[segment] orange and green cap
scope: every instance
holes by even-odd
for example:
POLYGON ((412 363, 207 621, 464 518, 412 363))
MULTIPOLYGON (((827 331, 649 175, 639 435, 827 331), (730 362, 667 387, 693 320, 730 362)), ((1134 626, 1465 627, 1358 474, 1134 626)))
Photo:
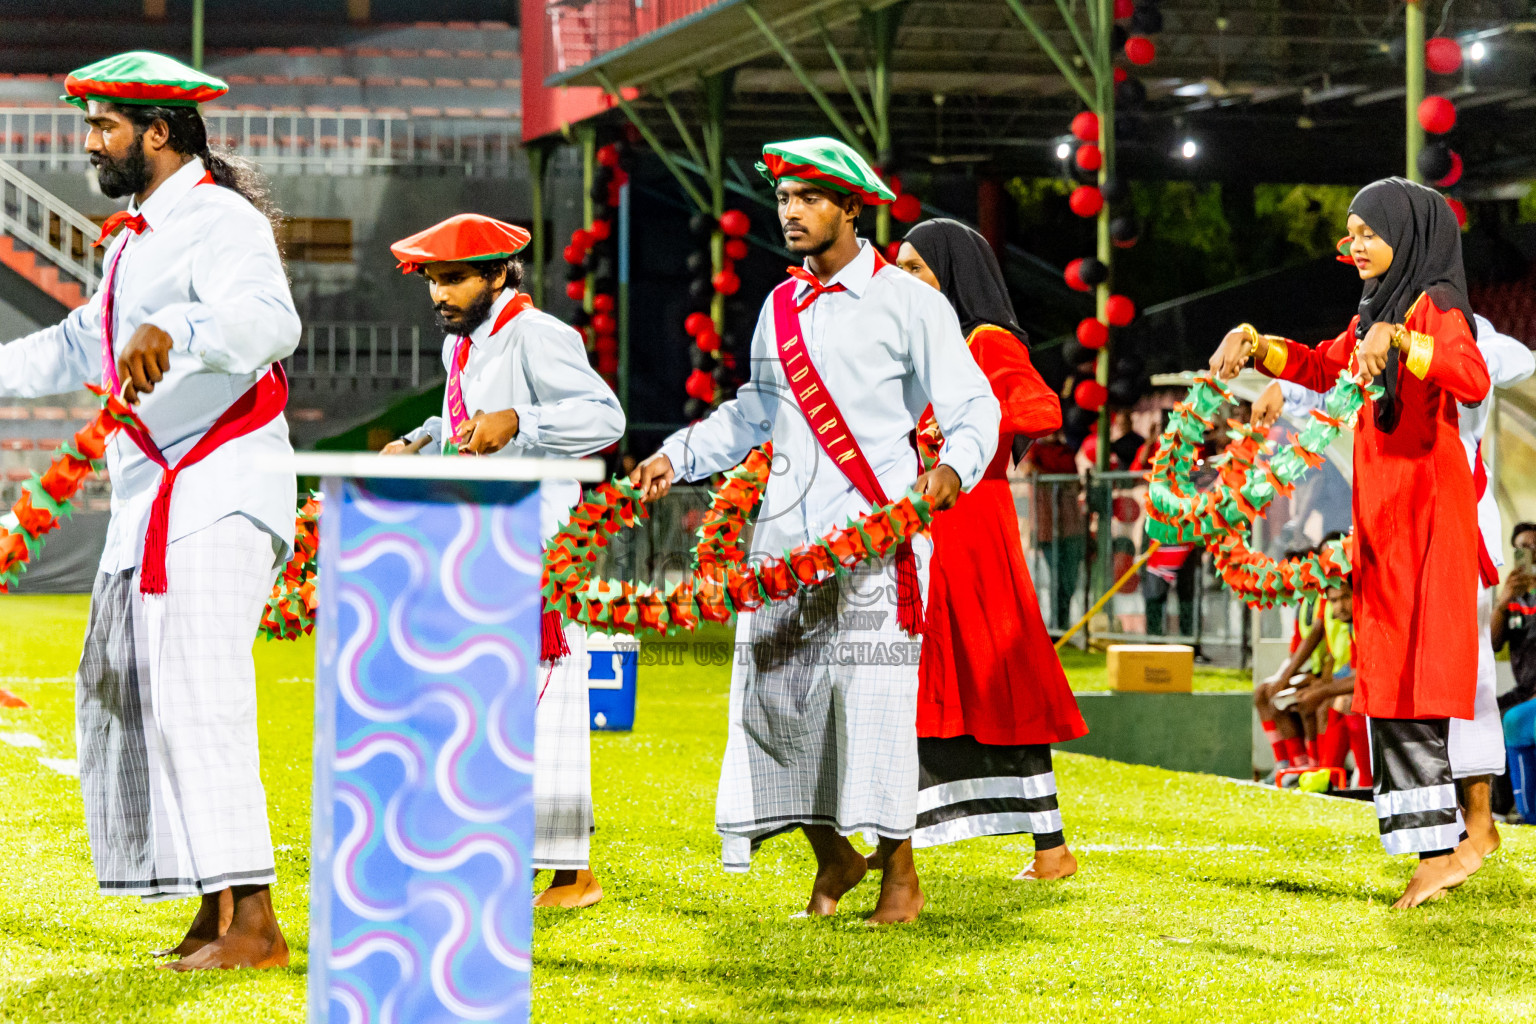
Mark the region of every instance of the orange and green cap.
POLYGON ((756 165, 759 172, 774 185, 783 180, 796 180, 846 194, 857 194, 868 205, 890 204, 896 196, 860 155, 844 142, 828 137, 815 137, 806 139, 768 144, 763 151, 763 160, 756 165))
POLYGON ((87 100, 140 105, 194 107, 203 102, 221 97, 229 91, 224 81, 206 74, 165 55, 147 51, 131 51, 108 57, 71 72, 65 82, 66 93, 61 100, 86 110, 87 100))

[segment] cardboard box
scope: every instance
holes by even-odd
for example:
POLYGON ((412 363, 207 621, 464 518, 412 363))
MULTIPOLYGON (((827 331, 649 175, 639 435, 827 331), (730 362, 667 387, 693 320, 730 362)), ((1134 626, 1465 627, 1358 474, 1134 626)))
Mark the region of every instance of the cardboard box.
POLYGON ((1107 660, 1108 678, 1111 689, 1128 692, 1187 693, 1192 691, 1193 647, 1185 645, 1111 645, 1108 649, 1107 660))

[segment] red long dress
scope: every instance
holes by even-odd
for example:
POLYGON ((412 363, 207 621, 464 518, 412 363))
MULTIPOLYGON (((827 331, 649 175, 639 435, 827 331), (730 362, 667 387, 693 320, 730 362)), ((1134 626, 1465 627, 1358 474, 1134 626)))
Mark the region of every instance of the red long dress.
POLYGON ((1014 435, 1039 438, 1061 427, 1061 403, 1030 362, 1026 348, 1008 331, 984 324, 967 338, 971 353, 986 374, 1002 407, 998 452, 975 487, 960 496, 953 508, 936 516, 930 529, 934 545, 920 668, 917 735, 928 739, 967 735, 989 745, 1049 744, 1077 738, 1088 732, 1042 618, 1034 586, 1025 563, 1015 506, 1007 475, 1014 435))
MULTIPOLYGON (((1353 499, 1356 547, 1353 589, 1357 679, 1353 710, 1376 718, 1473 718, 1477 670, 1477 600, 1479 535, 1473 479, 1458 431, 1458 404, 1485 400, 1491 384, 1487 369, 1462 312, 1440 310, 1422 294, 1404 319, 1405 328, 1429 336, 1399 362, 1399 425, 1391 434, 1378 430, 1370 404, 1361 412, 1355 429, 1353 499)), ((1330 390, 1356 347, 1354 320, 1342 335, 1313 349, 1287 342, 1283 365, 1260 370, 1320 392, 1330 390)))

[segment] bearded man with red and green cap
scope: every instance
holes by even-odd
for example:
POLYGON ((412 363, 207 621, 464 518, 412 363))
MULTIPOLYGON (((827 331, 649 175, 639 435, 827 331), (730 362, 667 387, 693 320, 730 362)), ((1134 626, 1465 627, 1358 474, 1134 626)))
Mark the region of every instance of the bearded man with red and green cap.
MULTIPOLYGON (((531 240, 527 230, 480 214, 459 214, 396 243, 390 248, 404 272, 424 278, 438 324, 448 335, 442 349, 447 378, 442 413, 383 449, 385 454, 435 453, 530 458, 582 457, 604 449, 622 437, 626 419, 616 396, 589 363, 580 333, 537 307, 520 289, 523 267, 516 254, 531 240)), ((575 909, 600 901, 603 891, 590 865, 590 837, 595 827, 590 770, 590 718, 585 630, 578 624, 563 622, 557 611, 544 609, 540 657, 541 690, 535 713, 534 818, 533 869, 553 871, 548 887, 535 898, 534 905, 575 909)), ((581 496, 575 481, 548 481, 541 489, 541 538, 549 540, 581 496)))
MULTIPOLYGON (((698 479, 736 466, 754 447, 772 440, 775 459, 753 535, 753 553, 772 556, 815 541, 914 488, 941 510, 981 477, 996 448, 1001 410, 984 375, 969 354, 955 313, 942 294, 888 263, 856 230, 863 207, 892 202, 892 193, 856 151, 834 139, 816 138, 768 145, 759 169, 774 184, 785 245, 803 260, 763 306, 752 344, 753 378, 704 420, 671 436, 630 478, 649 500, 666 493, 674 478, 698 479), (909 437, 930 402, 946 440, 934 470, 923 473, 909 437)), ((738 619, 737 643, 748 655, 734 660, 727 743, 715 813, 726 870, 746 871, 753 851, 769 837, 799 829, 809 840, 818 864, 805 913, 828 916, 866 873, 866 862, 845 837, 857 831, 877 834, 885 868, 872 924, 914 921, 924 902, 910 851, 918 800, 916 712, 926 537, 918 537, 869 569, 823 580, 738 619)))
POLYGON ((280 361, 296 348, 301 330, 276 244, 265 182, 247 164, 212 152, 197 104, 225 94, 226 84, 158 53, 134 52, 110 57, 70 74, 64 99, 86 114, 86 148, 104 195, 129 199, 127 210, 108 218, 98 245, 112 237, 99 290, 59 324, 0 346, 0 396, 37 397, 101 384, 134 404, 139 423, 114 435, 105 457, 113 488, 111 516, 77 679, 78 759, 91 850, 101 891, 155 900, 199 896, 201 904, 184 940, 164 953, 180 955, 174 969, 286 966, 289 956, 269 895, 276 873, 259 762, 252 644, 278 567, 290 556, 296 491, 293 472, 267 468, 292 455, 284 416, 287 388, 280 361))

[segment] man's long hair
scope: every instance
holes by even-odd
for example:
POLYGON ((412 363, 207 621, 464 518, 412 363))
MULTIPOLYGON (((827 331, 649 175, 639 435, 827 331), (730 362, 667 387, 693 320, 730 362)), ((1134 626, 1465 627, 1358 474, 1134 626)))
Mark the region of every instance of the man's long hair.
POLYGON ((131 104, 112 104, 114 109, 133 123, 139 135, 159 120, 166 122, 169 135, 167 145, 173 151, 185 156, 199 158, 212 175, 214 183, 237 192, 248 201, 269 220, 276 238, 281 242, 281 229, 284 218, 273 197, 270 180, 251 161, 222 149, 214 150, 209 144, 205 122, 196 108, 131 104))

